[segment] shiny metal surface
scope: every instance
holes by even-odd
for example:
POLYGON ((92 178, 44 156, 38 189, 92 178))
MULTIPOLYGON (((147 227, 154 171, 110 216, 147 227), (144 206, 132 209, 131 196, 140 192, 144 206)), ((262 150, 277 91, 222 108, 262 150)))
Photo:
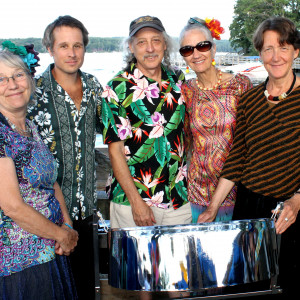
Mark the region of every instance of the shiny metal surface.
POLYGON ((274 221, 270 219, 255 219, 251 220, 170 226, 137 227, 133 228, 111 229, 109 284, 114 287, 131 290, 158 291, 198 290, 242 284, 271 279, 278 274, 277 248, 274 221))

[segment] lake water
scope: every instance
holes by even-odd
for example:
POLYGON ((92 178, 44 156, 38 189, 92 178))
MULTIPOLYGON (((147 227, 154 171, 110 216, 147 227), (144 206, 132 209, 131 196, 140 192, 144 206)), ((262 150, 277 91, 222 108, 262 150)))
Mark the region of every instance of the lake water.
MULTIPOLYGON (((113 52, 111 53, 86 53, 84 63, 81 69, 83 71, 91 74, 95 76, 104 87, 108 81, 120 70, 122 69, 123 65, 123 56, 121 52, 113 52)), ((52 57, 47 53, 39 53, 40 61, 40 66, 36 68, 37 74, 43 73, 50 63, 54 63, 52 57)), ((102 135, 98 134, 96 137, 96 143, 95 148, 105 148, 108 146, 103 144, 102 135)))
MULTIPOLYGON (((81 69, 83 71, 91 74, 97 77, 97 78, 104 87, 108 81, 120 70, 122 69, 123 65, 123 57, 121 52, 113 52, 111 53, 86 53, 84 63, 81 69)), ((42 73, 53 60, 51 56, 47 53, 39 53, 40 61, 40 66, 36 68, 37 72, 36 74, 42 73)))
MULTIPOLYGON (((112 52, 110 53, 86 53, 84 63, 81 69, 83 71, 91 74, 95 76, 104 87, 108 81, 118 72, 124 67, 123 58, 122 52, 112 52)), ((53 60, 51 56, 47 53, 39 53, 40 61, 40 66, 36 68, 37 72, 36 74, 39 74, 43 72, 53 60)), ((265 75, 261 75, 253 73, 254 74, 247 74, 250 78, 254 85, 259 83, 265 80, 265 75)), ((102 148, 107 146, 102 144, 102 136, 97 134, 96 144, 96 148, 102 148)), ((185 74, 187 79, 195 77, 195 73, 191 71, 191 72, 185 74)), ((240 65, 234 70, 242 70, 246 69, 246 66, 240 65)))

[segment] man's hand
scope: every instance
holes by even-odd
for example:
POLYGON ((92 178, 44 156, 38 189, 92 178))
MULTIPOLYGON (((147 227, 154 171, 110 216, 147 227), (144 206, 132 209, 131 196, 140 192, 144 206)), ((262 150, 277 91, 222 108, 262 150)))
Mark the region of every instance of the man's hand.
POLYGON ((131 205, 134 222, 135 222, 137 226, 153 226, 156 221, 154 217, 154 215, 150 207, 141 199, 141 201, 138 201, 131 205))

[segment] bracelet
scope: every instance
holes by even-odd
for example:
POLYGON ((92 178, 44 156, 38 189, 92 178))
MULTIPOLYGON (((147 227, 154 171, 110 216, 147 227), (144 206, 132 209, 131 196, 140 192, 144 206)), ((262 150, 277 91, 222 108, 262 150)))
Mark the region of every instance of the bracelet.
POLYGON ((73 227, 67 223, 64 223, 64 225, 65 225, 71 229, 73 230, 73 227))

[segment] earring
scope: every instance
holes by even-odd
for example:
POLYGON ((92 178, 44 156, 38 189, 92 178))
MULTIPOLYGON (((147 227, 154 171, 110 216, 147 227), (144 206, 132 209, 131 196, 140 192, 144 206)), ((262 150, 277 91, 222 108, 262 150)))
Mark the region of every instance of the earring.
POLYGON ((212 59, 212 65, 215 66, 216 64, 215 59, 212 59))
POLYGON ((189 66, 187 66, 186 69, 186 73, 189 73, 189 66))

